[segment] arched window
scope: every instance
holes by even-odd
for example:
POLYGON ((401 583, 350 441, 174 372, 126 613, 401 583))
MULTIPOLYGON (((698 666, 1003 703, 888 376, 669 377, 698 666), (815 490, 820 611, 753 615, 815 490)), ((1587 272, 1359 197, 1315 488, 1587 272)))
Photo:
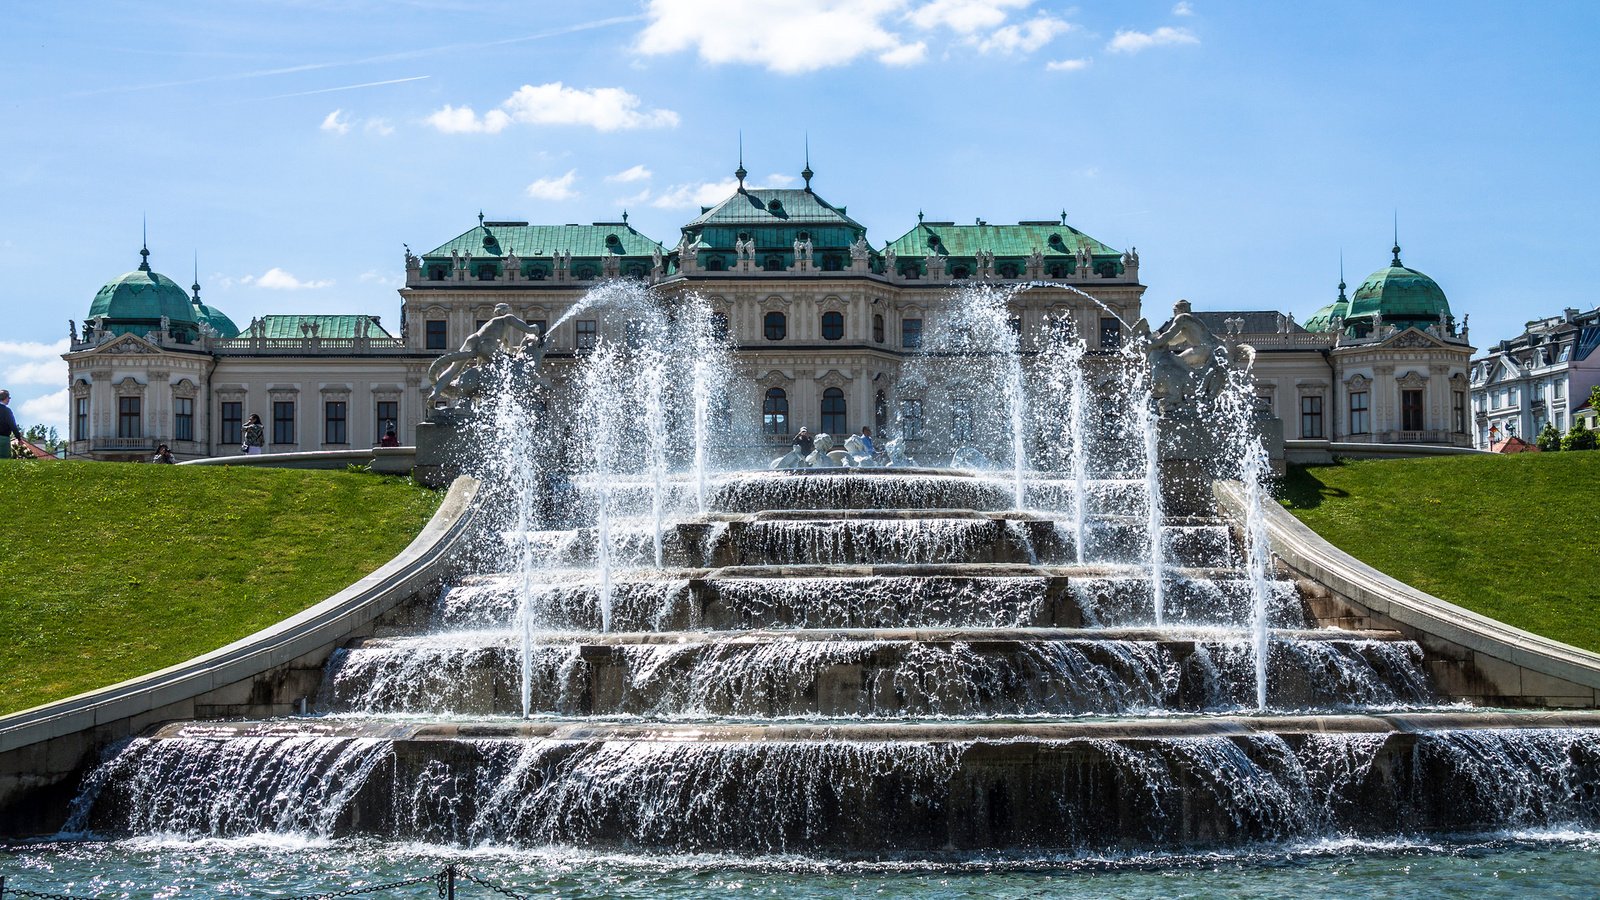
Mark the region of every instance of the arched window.
POLYGON ((824 312, 821 318, 821 329, 822 337, 826 340, 841 340, 844 333, 844 318, 841 312, 835 311, 824 312))
POLYGON ((844 393, 840 388, 828 388, 823 393, 821 403, 821 430, 831 435, 842 436, 847 434, 846 415, 846 403, 844 393))
POLYGON ((836 254, 828 254, 823 257, 822 262, 822 271, 842 271, 842 257, 836 254))
POLYGON ((548 270, 543 266, 536 265, 529 268, 527 274, 528 280, 540 281, 545 280, 548 276, 548 270))
POLYGON ((763 403, 763 432, 769 434, 789 434, 788 413, 788 402, 785 390, 775 387, 767 389, 763 403))
POLYGON ((644 278, 644 270, 641 264, 631 264, 627 271, 628 276, 632 278, 644 278))
POLYGON ((1015 263, 1005 263, 1000 266, 1000 276, 1007 279, 1017 279, 1019 270, 1015 263))
POLYGON ((441 281, 446 280, 446 267, 441 265, 436 266, 430 266, 428 269, 428 280, 435 281, 441 281))
POLYGON ((773 255, 765 258, 763 268, 765 271, 774 272, 781 271, 783 266, 781 257, 773 255))
POLYGON ((1067 275, 1067 271, 1065 266, 1058 264, 1054 264, 1049 267, 1048 272, 1050 278, 1055 279, 1064 279, 1067 275))
POLYGON ((483 281, 491 281, 495 280, 496 274, 496 268, 492 263, 479 266, 477 273, 478 280, 483 281))
POLYGON ((576 274, 579 280, 593 280, 596 275, 596 271, 593 266, 585 265, 578 267, 576 274))
POLYGON ((956 266, 951 271, 951 277, 954 279, 965 279, 969 277, 969 271, 967 267, 963 266, 956 266))
POLYGON ((875 342, 881 344, 885 342, 885 326, 884 317, 880 314, 875 314, 873 318, 873 336, 875 342))
POLYGON ((764 317, 764 333, 766 338, 773 341, 782 340, 786 335, 786 318, 784 313, 780 311, 768 311, 764 317))
POLYGON ((725 271, 725 264, 723 258, 719 256, 709 256, 706 260, 705 266, 708 271, 725 271))

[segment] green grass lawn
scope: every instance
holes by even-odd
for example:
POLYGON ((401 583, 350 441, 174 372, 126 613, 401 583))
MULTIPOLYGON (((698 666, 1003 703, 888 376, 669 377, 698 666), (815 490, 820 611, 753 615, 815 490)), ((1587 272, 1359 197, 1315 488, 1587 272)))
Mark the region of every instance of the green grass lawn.
POLYGON ((217 648, 307 608, 371 572, 410 543, 443 498, 404 479, 345 472, 73 462, 0 462, 0 493, 7 515, 0 529, 0 713, 12 712, 157 670, 217 648))
POLYGON ((1351 462, 1330 466, 1292 467, 1282 485, 1283 504, 1302 521, 1332 543, 1387 574, 1448 601, 1531 632, 1600 653, 1600 451, 1500 456, 1480 455, 1351 462))

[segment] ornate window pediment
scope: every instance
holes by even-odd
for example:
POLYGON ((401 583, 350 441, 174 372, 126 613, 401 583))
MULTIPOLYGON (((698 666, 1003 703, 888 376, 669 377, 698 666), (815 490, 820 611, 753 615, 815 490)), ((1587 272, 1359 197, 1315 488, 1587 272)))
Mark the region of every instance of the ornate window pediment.
POLYGON ((762 388, 781 387, 786 387, 794 382, 794 377, 780 370, 772 369, 761 375, 755 380, 762 388))
POLYGON ((1468 380, 1463 373, 1458 372, 1451 376, 1449 380, 1453 389, 1458 390, 1466 390, 1468 387, 1468 380))
POLYGON ((790 306, 791 302, 788 298, 780 295, 771 295, 761 300, 761 308, 766 311, 777 310, 785 310, 790 306))
POLYGON ((1438 341, 1431 338, 1414 328, 1409 328, 1387 342, 1387 346, 1402 349, 1411 348, 1430 349, 1440 346, 1438 341))
POLYGON ((831 388, 843 388, 852 382, 852 378, 836 369, 831 369, 816 379, 817 384, 824 389, 831 388))
POLYGON ((71 388, 72 397, 85 397, 89 396, 92 389, 92 385, 88 380, 80 378, 72 383, 71 388))
POLYGON ((821 300, 819 304, 819 309, 824 312, 833 311, 843 312, 847 309, 848 305, 847 301, 836 295, 828 295, 821 300))
POLYGON ((119 396, 142 395, 146 389, 147 385, 132 376, 126 376, 114 385, 115 393, 119 396))
POLYGON ((1414 370, 1407 372, 1395 381, 1401 387, 1407 389, 1419 389, 1425 387, 1429 377, 1414 370))
POLYGON ((1348 390, 1352 392, 1366 391, 1370 388, 1371 380, 1360 374, 1353 374, 1345 380, 1345 384, 1348 390))
POLYGON ((185 378, 172 385, 173 393, 175 397, 192 399, 198 396, 198 386, 191 380, 185 378))

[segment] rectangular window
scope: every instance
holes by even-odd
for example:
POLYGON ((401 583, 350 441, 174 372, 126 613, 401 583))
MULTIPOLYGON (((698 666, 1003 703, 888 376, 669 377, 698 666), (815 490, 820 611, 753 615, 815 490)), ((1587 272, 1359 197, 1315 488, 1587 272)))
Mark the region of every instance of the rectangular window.
POLYGON ((580 350, 591 350, 596 346, 597 336, 597 320, 578 320, 576 324, 576 348, 580 350))
POLYGON ((174 439, 181 441, 194 441, 194 400, 190 398, 174 398, 174 439))
POLYGON ((347 419, 347 401, 325 401, 325 432, 324 443, 331 444, 348 444, 347 419))
POLYGON ((1454 432, 1462 434, 1467 433, 1467 420, 1466 393, 1462 391, 1453 391, 1453 410, 1454 432))
POLYGON ((242 410, 242 402, 229 401, 220 403, 220 415, 221 427, 220 442, 222 446, 239 445, 243 443, 242 425, 243 421, 242 410))
POLYGON ((276 401, 272 403, 273 431, 272 444, 295 444, 295 403, 291 401, 276 401))
POLYGON ((952 416, 950 437, 952 441, 959 443, 971 442, 973 429, 971 403, 969 398, 957 396, 952 398, 952 416))
POLYGON ((1300 398, 1301 428, 1301 438, 1320 438, 1324 437, 1323 426, 1323 397, 1319 395, 1305 395, 1300 398))
POLYGON ((1558 400, 1565 398, 1565 380, 1559 380, 1554 383, 1554 397, 1558 400))
POLYGON ((89 397, 80 397, 75 400, 75 440, 87 440, 89 436, 89 397))
POLYGON ((376 428, 375 439, 380 440, 392 427, 398 434, 399 405, 398 401, 377 401, 375 410, 376 428))
POLYGON ((918 399, 904 399, 899 401, 899 414, 902 437, 906 439, 920 439, 922 426, 922 401, 918 399))
POLYGON ((1120 319, 1113 317, 1105 317, 1100 320, 1100 349, 1117 349, 1121 343, 1121 329, 1122 323, 1120 319))
POLYGON ((134 439, 142 437, 141 406, 142 402, 140 397, 118 397, 118 438, 134 439))
POLYGON ((908 349, 917 349, 922 346, 923 328, 923 320, 919 318, 910 318, 902 320, 902 347, 908 349))
POLYGON ((1349 422, 1351 434, 1369 434, 1371 430, 1369 393, 1365 391, 1353 392, 1349 395, 1349 422))
POLYGON ((1403 390, 1401 394, 1402 404, 1402 431, 1420 431, 1424 429, 1423 399, 1423 390, 1403 390))
POLYGON ((447 350, 447 324, 445 320, 427 320, 425 324, 425 349, 432 350, 447 350))

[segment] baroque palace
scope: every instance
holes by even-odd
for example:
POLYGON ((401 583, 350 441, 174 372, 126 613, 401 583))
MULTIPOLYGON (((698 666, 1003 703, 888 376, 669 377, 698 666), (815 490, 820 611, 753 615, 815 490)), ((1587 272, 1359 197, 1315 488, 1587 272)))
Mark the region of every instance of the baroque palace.
MULTIPOLYGON (((746 189, 742 164, 737 192, 684 225, 672 246, 649 238, 622 220, 584 225, 534 225, 521 221, 486 221, 427 253, 406 255, 401 314, 394 332, 372 315, 266 315, 242 328, 200 299, 198 279, 189 292, 149 267, 147 247, 139 268, 108 283, 96 293, 81 331, 74 325, 68 354, 72 455, 102 459, 141 459, 163 442, 181 459, 239 453, 243 422, 254 413, 265 423, 268 453, 370 447, 391 427, 409 445, 424 414, 427 366, 441 354, 456 348, 503 303, 528 322, 548 326, 606 279, 631 279, 652 285, 665 301, 692 291, 705 296, 727 324, 737 370, 732 413, 737 431, 780 453, 799 426, 839 434, 869 425, 902 428, 914 440, 923 414, 916 401, 894 395, 902 363, 920 347, 925 324, 952 288, 973 283, 1034 284, 1011 298, 1012 318, 1027 352, 1049 318, 1069 317, 1092 351, 1114 350, 1142 315, 1138 252, 1118 251, 1057 219, 1000 224, 924 220, 883 246, 870 243, 864 226, 813 191, 807 165, 802 189, 746 189)), ((1303 326, 1275 311, 1197 313, 1219 337, 1256 346, 1258 391, 1294 440, 1468 445, 1467 374, 1472 350, 1436 282, 1401 264, 1397 245, 1391 265, 1372 274, 1348 300, 1344 292, 1303 326)), ((620 326, 598 318, 571 317, 547 336, 548 360, 574 357, 620 326)))

